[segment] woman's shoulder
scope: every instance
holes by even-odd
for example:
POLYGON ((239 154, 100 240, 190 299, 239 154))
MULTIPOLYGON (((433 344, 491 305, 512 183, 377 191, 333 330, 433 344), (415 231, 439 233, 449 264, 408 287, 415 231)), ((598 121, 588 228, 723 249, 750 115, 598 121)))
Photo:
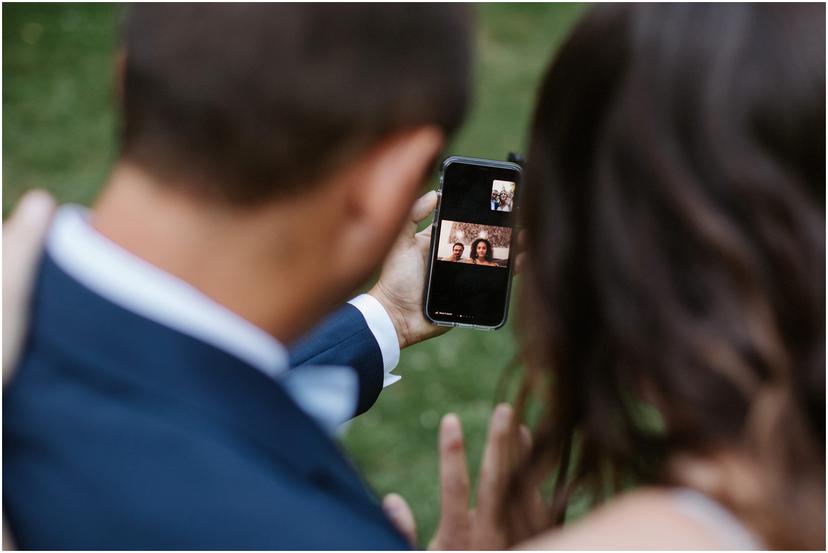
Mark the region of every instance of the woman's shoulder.
POLYGON ((517 549, 694 549, 734 549, 743 544, 732 543, 731 536, 689 514, 683 507, 676 489, 658 488, 645 488, 620 495, 564 529, 546 532, 519 545, 517 549))

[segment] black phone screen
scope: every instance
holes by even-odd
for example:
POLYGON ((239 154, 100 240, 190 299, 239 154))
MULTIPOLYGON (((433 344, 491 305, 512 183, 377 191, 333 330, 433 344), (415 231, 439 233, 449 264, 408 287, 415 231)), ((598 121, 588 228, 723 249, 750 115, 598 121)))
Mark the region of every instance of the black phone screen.
POLYGON ((427 286, 425 312, 432 321, 496 328, 505 323, 507 313, 512 262, 513 231, 515 224, 515 208, 520 190, 521 167, 512 163, 466 158, 450 158, 443 164, 442 179, 442 196, 433 228, 429 280, 427 286))

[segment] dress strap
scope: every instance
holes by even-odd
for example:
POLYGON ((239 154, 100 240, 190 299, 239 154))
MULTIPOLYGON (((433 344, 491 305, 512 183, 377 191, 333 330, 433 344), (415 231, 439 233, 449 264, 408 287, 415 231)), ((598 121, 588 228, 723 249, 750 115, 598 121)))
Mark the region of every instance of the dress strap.
POLYGON ((680 511, 708 528, 726 544, 726 549, 737 550, 753 550, 764 549, 760 540, 735 516, 718 502, 704 494, 689 488, 677 488, 672 493, 680 511))

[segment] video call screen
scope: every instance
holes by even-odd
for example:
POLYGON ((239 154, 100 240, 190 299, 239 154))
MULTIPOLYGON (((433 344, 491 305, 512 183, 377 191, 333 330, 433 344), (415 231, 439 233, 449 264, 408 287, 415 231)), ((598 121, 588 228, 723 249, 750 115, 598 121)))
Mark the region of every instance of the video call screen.
POLYGON ((439 236, 433 253, 430 289, 426 308, 430 317, 435 320, 496 327, 504 321, 511 265, 511 245, 520 175, 516 169, 475 165, 455 161, 446 167, 443 177, 442 196, 436 230, 439 236))

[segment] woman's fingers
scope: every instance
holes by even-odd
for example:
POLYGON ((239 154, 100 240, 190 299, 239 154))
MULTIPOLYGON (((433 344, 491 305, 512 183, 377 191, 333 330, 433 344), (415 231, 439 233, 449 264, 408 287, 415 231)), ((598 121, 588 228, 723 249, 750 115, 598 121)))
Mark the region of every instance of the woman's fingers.
POLYGON ((468 549, 469 545, 470 527, 469 512, 468 508, 470 484, 461 426, 459 419, 455 414, 448 414, 442 418, 439 436, 441 494, 441 516, 438 531, 429 548, 445 550, 454 549, 468 549))
POLYGON ((493 412, 490 421, 487 439, 482 460, 480 478, 478 489, 476 510, 478 515, 487 514, 496 508, 508 466, 508 445, 510 428, 512 416, 512 408, 506 404, 499 404, 493 412))
POLYGON ((15 365, 24 340, 28 319, 28 306, 38 261, 42 253, 45 238, 55 210, 55 202, 49 194, 41 190, 34 190, 23 196, 14 212, 3 226, 3 383, 7 381, 15 365))
POLYGON ((498 527, 498 511, 509 469, 509 439, 513 413, 511 407, 506 404, 499 404, 494 411, 490 421, 488 436, 483 457, 477 495, 477 504, 475 510, 475 541, 474 548, 499 549, 503 547, 502 535, 498 527))
POLYGON ((533 443, 533 440, 531 432, 527 426, 522 423, 519 427, 520 450, 523 457, 527 456, 531 451, 533 443))
POLYGON ((392 493, 385 496, 382 503, 385 513, 410 544, 412 548, 416 548, 416 523, 412 512, 407 502, 400 495, 392 493))
MULTIPOLYGON (((530 525, 534 528, 542 528, 546 526, 547 511, 539 487, 532 484, 527 490, 529 497, 525 499, 529 508, 528 513, 531 518, 530 525)), ((524 425, 520 425, 519 430, 521 450, 521 459, 526 459, 531 452, 533 443, 531 432, 528 427, 524 425)))

